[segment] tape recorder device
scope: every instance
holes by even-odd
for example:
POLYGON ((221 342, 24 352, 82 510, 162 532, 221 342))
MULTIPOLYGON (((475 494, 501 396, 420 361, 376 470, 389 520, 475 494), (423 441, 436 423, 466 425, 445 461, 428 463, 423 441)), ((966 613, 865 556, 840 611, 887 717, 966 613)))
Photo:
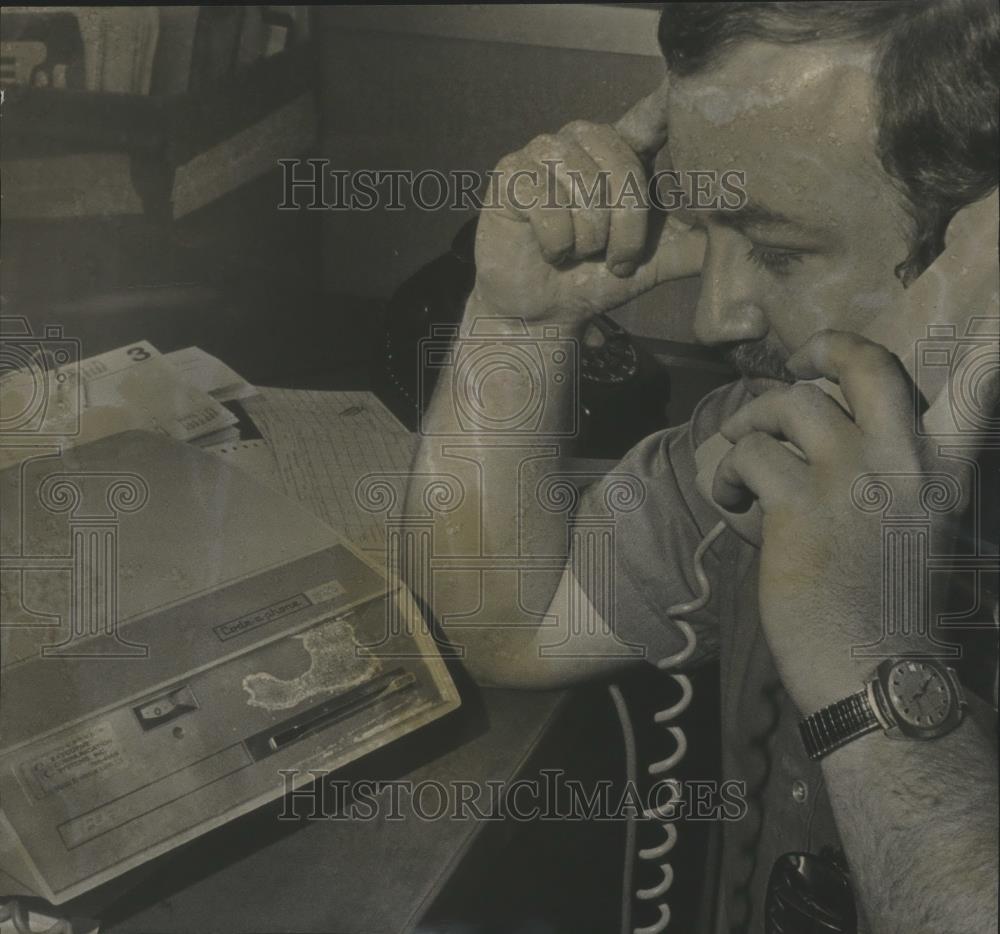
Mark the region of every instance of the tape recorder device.
POLYGON ((152 433, 133 431, 60 452, 40 446, 0 475, 2 654, 0 674, 0 895, 34 894, 59 905, 284 793, 282 772, 335 769, 457 708, 459 696, 411 597, 375 564, 299 506, 212 455, 152 433))

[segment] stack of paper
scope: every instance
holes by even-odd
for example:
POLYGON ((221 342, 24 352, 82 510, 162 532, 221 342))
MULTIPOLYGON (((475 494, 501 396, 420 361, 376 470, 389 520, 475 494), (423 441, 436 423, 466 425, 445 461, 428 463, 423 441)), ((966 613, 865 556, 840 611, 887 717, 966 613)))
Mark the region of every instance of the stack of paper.
POLYGON ((0 407, 4 411, 0 435, 0 468, 20 460, 25 444, 36 441, 55 442, 68 447, 134 428, 156 431, 182 441, 205 445, 238 439, 237 418, 221 402, 253 394, 253 388, 222 362, 195 347, 164 356, 148 341, 141 341, 77 362, 67 359, 61 366, 47 359, 5 374, 0 379, 0 407))
POLYGON ((385 540, 384 517, 367 512, 357 500, 356 489, 361 478, 374 473, 405 474, 410 468, 417 441, 371 392, 321 391, 259 388, 260 395, 246 403, 246 409, 270 445, 284 490, 360 548, 382 551, 385 540))
POLYGON ((252 476, 259 482, 278 493, 285 494, 286 490, 279 471, 277 462, 269 442, 263 438, 244 440, 237 440, 206 446, 205 450, 218 456, 252 476))
POLYGON ((198 347, 191 347, 166 354, 164 358, 178 373, 184 381, 204 391, 220 402, 231 401, 248 398, 257 394, 257 390, 227 364, 198 347))
POLYGON ((395 484, 401 484, 411 466, 417 440, 370 391, 325 391, 255 388, 223 362, 195 346, 163 355, 148 341, 140 341, 79 362, 48 360, 0 376, 0 469, 23 460, 40 443, 70 447, 131 429, 145 429, 195 444, 229 461, 266 485, 297 500, 358 547, 381 552, 385 545, 385 516, 367 511, 358 500, 358 483, 371 474, 391 474, 395 484), (239 400, 263 438, 240 438, 237 417, 223 403, 239 400))

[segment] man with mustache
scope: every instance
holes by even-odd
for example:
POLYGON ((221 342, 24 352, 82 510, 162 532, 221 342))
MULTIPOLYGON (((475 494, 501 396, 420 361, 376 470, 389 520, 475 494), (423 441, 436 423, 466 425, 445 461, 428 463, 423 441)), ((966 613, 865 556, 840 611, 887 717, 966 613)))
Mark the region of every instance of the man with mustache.
MULTIPOLYGON (((794 912, 781 921, 775 882, 787 853, 831 854, 827 868, 848 878, 862 931, 932 934, 996 930, 997 838, 994 632, 986 645, 985 686, 957 665, 966 707, 943 665, 909 665, 927 643, 908 631, 883 639, 883 520, 851 499, 858 478, 879 475, 922 479, 959 470, 929 443, 900 360, 864 334, 883 315, 899 314, 901 332, 953 221, 970 216, 985 232, 977 264, 995 268, 995 200, 982 204, 997 188, 998 11, 989 1, 666 4, 659 29, 668 77, 614 127, 575 122, 501 160, 498 171, 544 180, 552 163, 560 186, 610 173, 613 204, 556 208, 528 184, 504 211, 482 212, 477 237, 477 277, 455 359, 465 341, 533 338, 546 354, 553 335, 580 337, 588 319, 674 277, 701 273, 701 291, 693 326, 698 341, 723 351, 743 377, 704 399, 688 424, 649 437, 627 455, 614 473, 640 481, 644 502, 616 516, 612 586, 570 552, 563 572, 497 570, 435 578, 431 607, 477 679, 488 684, 549 688, 616 674, 636 663, 634 645, 651 661, 678 654, 686 639, 665 612, 700 593, 692 555, 720 519, 716 506, 760 509, 755 543, 724 531, 704 555, 712 599, 686 616, 698 638, 687 665, 718 656, 722 675, 723 778, 746 781, 751 812, 725 827, 713 911, 705 931, 815 931, 794 912), (627 175, 645 179, 649 159, 665 146, 675 172, 745 172, 746 200, 736 209, 683 210, 667 225, 643 204, 614 203, 627 175), (731 444, 709 496, 697 491, 695 450, 720 431, 731 444), (823 377, 840 385, 842 404, 814 386, 788 385, 823 377), (570 607, 587 606, 590 626, 566 627, 570 607), (901 736, 895 717, 911 715, 915 724, 901 736)), ((531 500, 543 478, 564 468, 576 397, 564 384, 547 384, 543 418, 530 434, 502 431, 530 389, 515 369, 498 370, 476 390, 476 406, 496 418, 469 427, 457 368, 442 377, 424 422, 412 502, 417 509, 421 476, 446 474, 462 480, 465 499, 437 522, 435 548, 446 554, 552 556, 567 552, 565 517, 531 500)), ((956 265, 949 300, 996 303, 995 285, 976 294, 956 265)), ((958 519, 936 518, 933 547, 956 547, 958 519)), ((574 515, 600 515, 606 485, 594 482, 574 515)), ((995 421, 965 443, 975 453, 996 443, 995 421)), ((995 402, 995 367, 978 401, 988 413, 995 402)))

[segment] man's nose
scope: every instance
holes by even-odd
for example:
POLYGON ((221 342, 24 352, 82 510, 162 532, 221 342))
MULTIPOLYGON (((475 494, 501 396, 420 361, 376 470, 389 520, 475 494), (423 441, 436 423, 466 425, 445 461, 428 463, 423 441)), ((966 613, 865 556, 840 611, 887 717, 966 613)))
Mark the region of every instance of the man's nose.
POLYGON ((759 340, 766 335, 768 328, 765 315, 755 300, 752 284, 744 274, 740 250, 745 250, 745 242, 734 235, 721 237, 710 237, 702 269, 701 289, 695 315, 694 330, 698 342, 709 346, 759 340))

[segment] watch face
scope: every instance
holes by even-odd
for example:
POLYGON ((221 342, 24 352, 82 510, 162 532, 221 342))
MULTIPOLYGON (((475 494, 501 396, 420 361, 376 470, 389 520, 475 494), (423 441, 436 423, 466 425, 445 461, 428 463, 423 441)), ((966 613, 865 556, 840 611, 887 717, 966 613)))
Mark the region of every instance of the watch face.
POLYGON ((918 660, 905 660, 897 663, 890 669, 886 683, 889 698, 898 717, 905 723, 918 729, 932 729, 941 725, 948 717, 952 707, 952 699, 950 686, 944 673, 937 667, 918 660))

